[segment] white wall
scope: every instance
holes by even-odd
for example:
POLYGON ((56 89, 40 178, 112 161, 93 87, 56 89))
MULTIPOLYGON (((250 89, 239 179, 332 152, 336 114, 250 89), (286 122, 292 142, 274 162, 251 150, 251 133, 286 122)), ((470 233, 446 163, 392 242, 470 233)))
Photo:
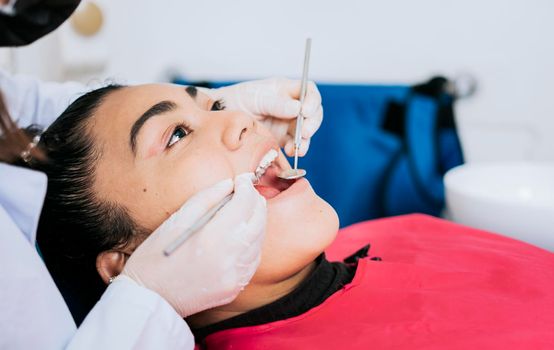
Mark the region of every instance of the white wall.
POLYGON ((355 0, 346 1, 314 0, 291 0, 269 1, 258 0, 210 1, 158 0, 98 0, 104 11, 106 23, 100 36, 86 40, 75 37, 67 24, 57 35, 51 36, 49 48, 34 47, 18 50, 15 56, 17 71, 35 73, 47 78, 75 75, 85 60, 89 77, 92 73, 124 80, 152 81, 166 79, 168 71, 179 71, 194 79, 241 79, 281 75, 299 77, 301 72, 304 40, 308 34, 313 38, 311 78, 321 81, 338 82, 394 82, 409 83, 425 79, 436 73, 452 76, 460 72, 470 72, 478 79, 479 89, 476 97, 459 103, 458 116, 465 152, 470 161, 510 159, 554 160, 554 106, 552 97, 554 80, 554 20, 554 2, 547 0, 468 0, 455 2, 442 0, 399 1, 355 0), (65 65, 56 64, 57 59, 65 65))

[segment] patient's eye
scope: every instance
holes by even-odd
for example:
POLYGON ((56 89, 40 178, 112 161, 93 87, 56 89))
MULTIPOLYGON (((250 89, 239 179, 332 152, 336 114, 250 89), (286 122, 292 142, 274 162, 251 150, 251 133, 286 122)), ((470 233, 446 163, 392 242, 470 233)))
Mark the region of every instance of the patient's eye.
POLYGON ((187 136, 191 132, 189 128, 187 126, 183 125, 180 125, 176 126, 168 142, 167 147, 171 147, 172 146, 183 138, 187 136))
POLYGON ((225 109, 224 101, 221 99, 219 99, 214 102, 210 110, 213 111, 220 111, 225 109))

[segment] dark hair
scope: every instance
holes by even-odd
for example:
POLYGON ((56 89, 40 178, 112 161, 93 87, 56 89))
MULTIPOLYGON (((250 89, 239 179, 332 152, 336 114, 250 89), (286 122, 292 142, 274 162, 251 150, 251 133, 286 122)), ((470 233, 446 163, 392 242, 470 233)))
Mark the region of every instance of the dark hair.
POLYGON ((90 122, 103 100, 111 93, 123 87, 119 85, 110 85, 85 94, 72 103, 50 127, 42 135, 38 145, 46 152, 47 161, 31 161, 31 167, 48 175, 48 188, 39 224, 37 237, 38 245, 47 266, 71 311, 76 323, 80 324, 84 318, 101 296, 106 287, 96 270, 96 258, 99 253, 128 245, 138 235, 142 236, 147 233, 133 221, 125 208, 118 204, 99 199, 95 194, 93 187, 95 176, 95 164, 103 152, 108 152, 95 143, 90 131, 90 122))

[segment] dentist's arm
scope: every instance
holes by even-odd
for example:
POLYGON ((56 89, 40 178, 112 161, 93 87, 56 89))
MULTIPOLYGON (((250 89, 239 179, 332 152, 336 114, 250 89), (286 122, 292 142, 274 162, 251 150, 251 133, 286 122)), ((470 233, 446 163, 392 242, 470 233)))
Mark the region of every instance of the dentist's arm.
POLYGON ((70 349, 193 349, 194 339, 183 318, 203 310, 231 302, 252 277, 260 262, 261 248, 265 233, 266 217, 266 202, 254 188, 251 181, 252 174, 244 174, 236 178, 234 183, 229 179, 200 192, 188 201, 139 246, 129 259, 121 275, 115 279, 80 327, 69 345, 70 349), (234 190, 233 197, 202 230, 192 236, 168 258, 163 254, 163 250, 208 210, 234 190))
POLYGON ((0 90, 2 93, 9 112, 19 126, 24 127, 33 124, 37 124, 45 128, 49 126, 72 102, 82 94, 89 91, 90 88, 79 83, 73 82, 60 83, 56 82, 45 82, 38 79, 23 75, 13 75, 5 71, 0 69, 0 90))

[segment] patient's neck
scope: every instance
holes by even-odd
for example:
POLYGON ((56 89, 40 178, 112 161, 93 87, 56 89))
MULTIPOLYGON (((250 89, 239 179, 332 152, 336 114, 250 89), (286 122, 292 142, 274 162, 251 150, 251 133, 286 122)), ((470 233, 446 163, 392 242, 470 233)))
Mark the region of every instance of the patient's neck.
POLYGON ((190 327, 196 329, 210 325, 230 318, 271 303, 284 296, 290 293, 308 277, 315 267, 315 262, 312 262, 297 273, 281 281, 269 284, 252 283, 247 286, 231 304, 218 307, 190 316, 186 320, 190 327))

